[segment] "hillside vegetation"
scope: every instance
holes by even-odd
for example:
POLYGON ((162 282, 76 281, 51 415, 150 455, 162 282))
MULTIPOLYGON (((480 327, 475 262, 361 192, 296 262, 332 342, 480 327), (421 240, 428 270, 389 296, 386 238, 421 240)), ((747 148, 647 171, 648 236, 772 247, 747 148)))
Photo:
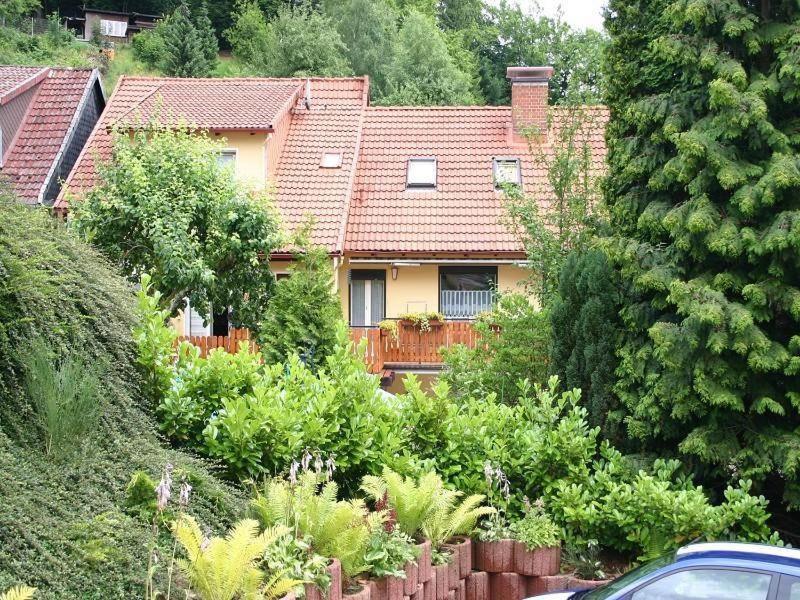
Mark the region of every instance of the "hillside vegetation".
MULTIPOLYGON (((142 381, 135 368, 134 347, 130 331, 135 319, 132 289, 93 251, 75 239, 47 216, 16 204, 0 187, 0 348, 0 530, 0 590, 22 583, 40 588, 36 598, 116 598, 142 595, 152 526, 125 491, 133 473, 141 469, 156 480, 166 463, 173 464, 175 477, 188 481, 194 487, 189 509, 203 523, 220 530, 240 514, 241 495, 216 479, 209 464, 165 447, 157 437, 150 412, 141 395, 142 381), (73 450, 46 454, 40 412, 25 390, 23 355, 30 349, 32 339, 45 343, 64 362, 69 355, 99 375, 98 419, 73 450)), ((163 533, 161 555, 168 557, 171 549, 167 533, 163 533)))

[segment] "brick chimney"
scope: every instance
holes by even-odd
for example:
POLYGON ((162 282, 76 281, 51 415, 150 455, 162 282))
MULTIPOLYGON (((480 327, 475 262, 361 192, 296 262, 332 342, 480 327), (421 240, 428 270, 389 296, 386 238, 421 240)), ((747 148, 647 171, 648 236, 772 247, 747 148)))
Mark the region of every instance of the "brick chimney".
POLYGON ((523 143, 527 141, 523 133, 533 134, 537 139, 542 139, 547 135, 548 117, 548 103, 549 81, 554 71, 553 67, 547 66, 537 67, 507 67, 507 78, 511 80, 512 96, 511 100, 513 129, 512 134, 512 143, 523 143))

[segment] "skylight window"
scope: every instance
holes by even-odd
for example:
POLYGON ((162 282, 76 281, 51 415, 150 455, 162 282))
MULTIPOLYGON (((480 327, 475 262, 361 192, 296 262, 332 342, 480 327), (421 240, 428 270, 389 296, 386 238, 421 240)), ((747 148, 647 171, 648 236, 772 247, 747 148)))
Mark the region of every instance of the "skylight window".
POLYGON ((323 152, 320 167, 325 168, 340 168, 342 165, 342 154, 338 152, 323 152))
POLYGON ((437 163, 435 158, 431 157, 423 157, 421 158, 410 158, 408 162, 407 173, 407 188, 435 188, 437 181, 437 163))
POLYGON ((500 187, 507 184, 516 185, 521 185, 521 173, 520 160, 517 158, 495 158, 493 161, 493 170, 495 187, 500 187))

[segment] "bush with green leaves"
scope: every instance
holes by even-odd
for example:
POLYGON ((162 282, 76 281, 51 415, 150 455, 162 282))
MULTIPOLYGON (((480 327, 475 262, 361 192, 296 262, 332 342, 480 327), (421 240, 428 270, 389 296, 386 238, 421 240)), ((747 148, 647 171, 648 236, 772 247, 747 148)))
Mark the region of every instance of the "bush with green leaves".
POLYGON ((494 309, 481 315, 475 325, 479 341, 473 349, 459 344, 446 349, 443 354, 445 366, 442 378, 449 383, 454 394, 461 398, 482 398, 494 393, 503 402, 514 403, 520 393, 519 382, 526 379, 533 383, 543 383, 547 378, 549 369, 550 325, 548 313, 533 306, 529 297, 519 293, 500 294, 494 309))
MULTIPOLYGON (((16 202, 0 183, 0 347, 0 494, 0 590, 24 582, 38 588, 36 599, 141 597, 147 566, 147 551, 153 524, 127 512, 125 491, 134 471, 158 473, 168 462, 184 472, 194 489, 188 511, 215 531, 223 531, 245 505, 241 493, 216 478, 206 462, 163 445, 144 393, 146 385, 136 366, 137 347, 130 333, 136 324, 134 291, 97 252, 74 237, 46 213, 16 202), (84 365, 104 365, 97 373, 103 415, 93 423, 91 445, 83 452, 69 453, 56 462, 43 453, 35 403, 25 390, 23 357, 32 340, 42 340, 57 356, 74 356, 84 365)), ((173 542, 165 532, 156 542, 162 557, 170 554, 173 542)), ((157 587, 164 591, 165 571, 160 567, 154 576, 157 587)))
POLYGON ((561 533, 559 528, 543 509, 543 503, 537 502, 527 506, 524 516, 511 524, 510 529, 513 539, 522 543, 530 550, 549 547, 560 546, 561 540, 561 533))
POLYGON ((395 528, 388 532, 385 528, 380 528, 372 534, 366 549, 365 556, 366 571, 375 578, 394 577, 406 579, 405 567, 407 563, 414 561, 419 557, 419 549, 415 544, 413 539, 395 528))

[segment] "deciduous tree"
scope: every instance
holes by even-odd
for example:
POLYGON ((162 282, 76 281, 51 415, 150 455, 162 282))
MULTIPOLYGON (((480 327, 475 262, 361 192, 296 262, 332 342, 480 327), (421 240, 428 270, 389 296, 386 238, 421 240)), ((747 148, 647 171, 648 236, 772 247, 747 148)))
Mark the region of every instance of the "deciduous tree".
POLYGON ((117 133, 111 160, 99 166, 100 182, 85 198, 71 202, 72 223, 77 231, 106 254, 135 283, 143 273, 150 273, 153 287, 161 293, 161 303, 174 316, 188 298, 193 309, 208 319, 212 307, 231 307, 234 325, 255 328, 273 290, 274 278, 268 267, 269 254, 279 245, 280 234, 276 216, 269 200, 263 193, 248 190, 236 181, 232 173, 218 164, 219 143, 183 128, 166 129, 155 126, 137 130, 132 137, 125 132, 117 133))

